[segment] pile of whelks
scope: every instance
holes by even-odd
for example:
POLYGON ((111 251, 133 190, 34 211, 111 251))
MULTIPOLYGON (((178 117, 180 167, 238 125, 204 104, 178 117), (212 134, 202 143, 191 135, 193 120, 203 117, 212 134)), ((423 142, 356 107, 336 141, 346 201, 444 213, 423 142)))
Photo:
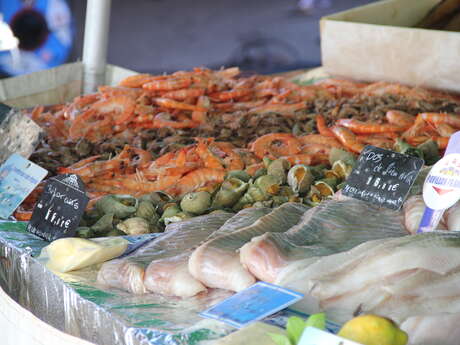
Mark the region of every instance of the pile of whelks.
MULTIPOLYGON (((81 139, 97 145, 116 136, 130 138, 121 150, 108 159, 99 154, 86 157, 71 165, 59 167, 56 172, 78 174, 85 183, 90 200, 88 211, 99 202, 107 203, 107 195, 128 195, 137 198, 153 193, 167 195, 168 202, 154 206, 159 213, 155 219, 170 222, 219 209, 237 210, 255 205, 276 206, 288 201, 297 201, 315 204, 334 193, 350 172, 356 155, 368 144, 420 156, 433 163, 445 147, 451 134, 460 129, 460 117, 454 114, 422 112, 414 115, 397 109, 390 109, 379 119, 364 121, 351 118, 336 118, 315 114, 313 132, 300 135, 273 132, 254 138, 249 138, 245 148, 230 141, 218 141, 214 138, 194 135, 202 129, 204 134, 219 119, 245 114, 251 116, 275 113, 290 119, 306 111, 307 103, 317 99, 336 99, 345 97, 390 95, 403 96, 414 102, 428 102, 443 99, 460 104, 455 96, 391 83, 362 84, 343 80, 327 79, 312 85, 299 85, 279 77, 261 76, 240 77, 238 67, 213 71, 202 67, 192 70, 157 76, 145 74, 131 76, 121 81, 118 86, 100 86, 98 93, 77 97, 73 102, 48 108, 39 105, 28 115, 46 130, 48 138, 60 142, 64 146, 75 146, 81 139), (132 138, 143 131, 159 131, 165 128, 171 128, 186 134, 190 131, 194 142, 153 158, 153 153, 136 146, 132 138)), ((30 220, 32 209, 43 187, 43 182, 14 213, 17 219, 30 220)), ((94 223, 105 214, 100 211, 98 217, 92 217, 94 223)), ((121 203, 113 197, 110 202, 121 203)))

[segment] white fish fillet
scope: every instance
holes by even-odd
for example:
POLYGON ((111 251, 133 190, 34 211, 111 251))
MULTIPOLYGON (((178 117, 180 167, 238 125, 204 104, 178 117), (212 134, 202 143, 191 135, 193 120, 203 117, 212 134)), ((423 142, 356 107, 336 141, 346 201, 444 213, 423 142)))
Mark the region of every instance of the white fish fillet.
POLYGON ((460 313, 438 313, 440 314, 423 315, 410 317, 403 322, 400 327, 409 334, 409 345, 458 345, 460 337, 460 313))
POLYGON ((118 288, 129 291, 135 294, 140 294, 148 291, 144 283, 145 267, 154 260, 166 257, 172 257, 183 253, 192 247, 198 245, 208 238, 211 234, 221 227, 228 220, 235 214, 224 212, 219 212, 176 223, 169 224, 167 227, 168 231, 123 259, 117 259, 104 263, 98 273, 98 283, 110 287, 118 288))
POLYGON ((237 250, 254 237, 258 236, 266 232, 282 232, 297 224, 302 216, 309 207, 298 203, 285 203, 268 214, 260 218, 252 225, 242 228, 235 232, 212 239, 203 244, 194 251, 189 260, 189 270, 192 275, 206 286, 214 288, 220 288, 235 291, 239 291, 255 283, 255 279, 244 267, 240 262, 237 250))
MULTIPOLYGON (((188 268, 188 261, 192 253, 194 248, 191 247, 179 255, 172 257, 168 256, 152 261, 148 266, 145 273, 144 284, 149 291, 169 296, 190 297, 207 290, 204 285, 190 274, 188 268)), ((251 225, 261 217, 271 212, 271 208, 249 208, 241 211, 229 219, 218 229, 211 234, 208 239, 231 233, 241 228, 251 225)))
POLYGON ((383 238, 402 236, 406 234, 403 228, 400 212, 379 208, 355 199, 343 200, 326 202, 306 212, 299 223, 284 233, 267 233, 262 236, 254 238, 240 250, 240 259, 243 265, 258 279, 277 284, 289 285, 289 281, 297 278, 302 271, 321 256, 328 255, 350 249, 366 241, 383 238), (361 216, 365 214, 374 214, 373 222, 369 222, 369 218, 361 216))
MULTIPOLYGON (((304 292, 317 301, 320 310, 326 311, 331 320, 338 322, 345 322, 357 312, 373 313, 389 317, 399 323, 412 316, 424 314, 447 312, 453 313, 460 312, 460 240, 460 233, 433 232, 413 236, 373 241, 362 244, 347 252, 326 256, 305 268, 288 286, 297 291, 304 292)), ((301 309, 306 306, 300 304, 294 308, 301 309)))

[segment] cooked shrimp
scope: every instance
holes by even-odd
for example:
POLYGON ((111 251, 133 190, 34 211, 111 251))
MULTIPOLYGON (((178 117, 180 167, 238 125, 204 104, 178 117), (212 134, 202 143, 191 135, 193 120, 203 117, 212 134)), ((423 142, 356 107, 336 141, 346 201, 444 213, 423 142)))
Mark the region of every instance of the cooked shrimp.
POLYGON ((169 77, 165 75, 159 76, 153 76, 149 74, 136 74, 138 75, 129 76, 119 82, 119 86, 131 88, 140 88, 145 84, 154 80, 161 80, 166 79, 169 77))
POLYGON ((211 94, 209 97, 215 101, 227 101, 229 100, 241 98, 245 96, 250 95, 254 92, 251 88, 242 88, 238 89, 234 89, 229 91, 223 91, 211 94))
POLYGON ((224 169, 222 162, 218 157, 209 150, 209 145, 212 143, 213 139, 209 138, 195 138, 198 142, 196 148, 196 152, 203 162, 206 168, 219 169, 224 169))
POLYGON ((205 124, 207 121, 207 114, 209 109, 211 105, 211 103, 208 97, 206 96, 200 96, 197 102, 197 106, 206 110, 202 111, 198 110, 193 111, 192 116, 192 120, 196 122, 201 124, 205 124))
POLYGON ((180 179, 180 175, 163 176, 158 180, 154 182, 149 181, 145 180, 144 181, 140 181, 133 176, 128 175, 122 178, 119 178, 113 181, 114 186, 127 189, 133 190, 144 194, 152 192, 165 190, 175 184, 180 179))
POLYGON ((293 135, 285 133, 270 133, 256 139, 251 145, 251 149, 255 154, 258 157, 262 159, 267 156, 272 159, 277 157, 291 155, 299 153, 301 145, 299 141, 293 135))
POLYGON ((352 119, 339 119, 336 123, 336 125, 348 128, 353 132, 359 134, 367 134, 387 132, 402 132, 405 128, 397 125, 389 124, 380 124, 360 121, 352 119))
POLYGON ((80 168, 100 158, 102 156, 100 155, 95 155, 79 161, 75 163, 74 164, 64 168, 65 167, 60 167, 56 170, 61 174, 65 174, 68 169, 72 170, 80 168))
MULTIPOLYGON (((158 128, 169 127, 177 129, 186 128, 193 128, 198 126, 199 125, 195 122, 187 118, 178 121, 174 120, 172 120, 172 116, 168 113, 163 112, 156 115, 155 115, 153 123, 150 128, 158 128)), ((145 124, 141 125, 145 127, 145 124)))
POLYGON ((304 154, 309 154, 314 155, 318 153, 326 154, 328 155, 331 149, 331 146, 320 144, 306 144, 301 147, 301 152, 304 154))
POLYGON ((331 128, 331 130, 339 141, 344 146, 351 151, 358 153, 362 152, 361 151, 364 147, 364 145, 358 141, 354 133, 348 129, 344 127, 339 126, 335 126, 331 128))
POLYGON ((185 103, 178 102, 170 99, 164 98, 156 98, 155 101, 159 106, 167 108, 177 109, 195 111, 206 111, 206 108, 198 106, 185 103))
POLYGON ((276 113, 289 116, 290 115, 291 115, 295 112, 306 108, 306 106, 305 102, 298 102, 300 103, 288 104, 268 104, 253 108, 249 110, 249 113, 261 114, 270 113, 276 113))
POLYGON ((387 149, 392 149, 394 145, 394 141, 390 138, 378 135, 357 135, 356 137, 358 141, 362 143, 371 145, 387 149))
POLYGON ((412 115, 402 111, 394 110, 390 110, 386 112, 386 117, 387 121, 391 124, 396 125, 403 127, 407 129, 413 125, 415 121, 415 116, 412 115))
MULTIPOLYGON (((334 137, 329 137, 319 134, 311 134, 307 135, 298 137, 297 138, 302 145, 312 144, 316 144, 327 145, 327 146, 340 148, 343 146, 335 139, 335 135, 334 137)), ((332 131, 331 132, 333 135, 332 131)))
POLYGON ((437 137, 433 138, 436 143, 437 143, 439 148, 442 149, 446 149, 448 145, 449 139, 451 138, 447 137, 437 137))
POLYGON ((446 123, 456 128, 460 128, 460 116, 455 114, 439 113, 421 113, 417 116, 428 122, 433 124, 446 123))
POLYGON ((248 165, 245 170, 249 175, 253 176, 258 170, 263 168, 265 167, 264 163, 253 163, 255 164, 248 165))
POLYGON ((205 185, 210 182, 215 182, 219 183, 222 182, 226 173, 225 170, 217 169, 205 168, 201 168, 193 171, 189 173, 184 176, 178 181, 174 181, 174 183, 177 183, 177 192, 181 195, 186 193, 191 192, 205 185))
POLYGON ((186 99, 191 98, 197 98, 203 95, 204 95, 205 91, 203 88, 191 88, 187 89, 183 89, 170 91, 163 94, 162 97, 166 98, 170 98, 174 100, 183 101, 186 99))
POLYGON ((325 118, 321 115, 317 115, 316 118, 316 124, 318 132, 322 135, 326 137, 335 137, 331 130, 327 126, 325 118))
POLYGON ((434 126, 441 137, 449 137, 457 131, 457 130, 450 125, 446 123, 436 123, 438 124, 434 124, 434 126))
POLYGON ((213 152, 215 152, 215 148, 218 148, 223 153, 222 155, 223 163, 227 170, 231 171, 232 170, 240 170, 244 169, 245 165, 240 155, 235 151, 235 147, 233 144, 226 142, 213 142, 209 149, 213 152))
POLYGON ((291 163, 291 165, 302 164, 308 165, 312 165, 313 164, 315 160, 314 155, 305 153, 302 153, 298 154, 280 157, 285 159, 291 163))
POLYGON ((91 106, 91 109, 103 114, 111 113, 114 114, 114 121, 116 125, 125 123, 133 116, 135 107, 135 101, 133 98, 123 95, 118 95, 106 100, 102 100, 95 103, 91 106))
POLYGON ((168 91, 181 89, 186 88, 190 86, 192 82, 191 78, 185 77, 187 78, 171 78, 160 80, 154 80, 146 83, 142 85, 142 88, 152 91, 168 91))

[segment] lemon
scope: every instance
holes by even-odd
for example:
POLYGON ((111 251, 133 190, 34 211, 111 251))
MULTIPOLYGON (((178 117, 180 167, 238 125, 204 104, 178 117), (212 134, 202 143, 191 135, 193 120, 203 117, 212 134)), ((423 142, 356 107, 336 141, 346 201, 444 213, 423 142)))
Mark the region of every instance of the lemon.
POLYGON ((359 343, 365 345, 406 345, 408 341, 408 337, 406 333, 400 329, 392 320, 375 315, 363 315, 354 318, 344 324, 338 334, 339 336, 359 343))

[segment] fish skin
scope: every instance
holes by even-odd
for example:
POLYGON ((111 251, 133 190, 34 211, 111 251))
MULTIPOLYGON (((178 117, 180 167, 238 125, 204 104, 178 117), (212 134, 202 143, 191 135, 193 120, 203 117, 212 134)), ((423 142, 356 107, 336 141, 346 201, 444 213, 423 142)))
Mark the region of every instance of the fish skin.
MULTIPOLYGON (((145 273, 144 284, 149 291, 169 296, 190 297, 207 290, 205 286, 191 275, 188 269, 188 261, 193 251, 196 247, 195 246, 176 256, 170 257, 164 257, 152 261, 148 266, 145 273)), ((250 208, 242 210, 226 221, 222 226, 207 237, 207 240, 236 231, 241 228, 251 225, 261 217, 271 212, 272 208, 250 208)))
POLYGON ((298 222, 302 216, 309 208, 303 204, 297 203, 285 203, 259 219, 253 224, 230 234, 219 236, 208 241, 196 249, 191 256, 189 262, 189 270, 191 274, 205 285, 209 287, 226 289, 234 291, 239 291, 255 283, 255 279, 244 267, 240 262, 238 251, 242 246, 253 238, 267 232, 282 232, 287 230, 298 222))
POLYGON ((181 222, 169 224, 165 233, 150 242, 133 253, 122 259, 117 259, 104 263, 99 270, 97 278, 97 282, 105 286, 125 290, 137 294, 147 293, 147 289, 144 284, 145 269, 153 260, 178 255, 189 249, 192 246, 197 246, 206 239, 229 219, 235 214, 224 212, 220 212, 192 218, 181 222))

